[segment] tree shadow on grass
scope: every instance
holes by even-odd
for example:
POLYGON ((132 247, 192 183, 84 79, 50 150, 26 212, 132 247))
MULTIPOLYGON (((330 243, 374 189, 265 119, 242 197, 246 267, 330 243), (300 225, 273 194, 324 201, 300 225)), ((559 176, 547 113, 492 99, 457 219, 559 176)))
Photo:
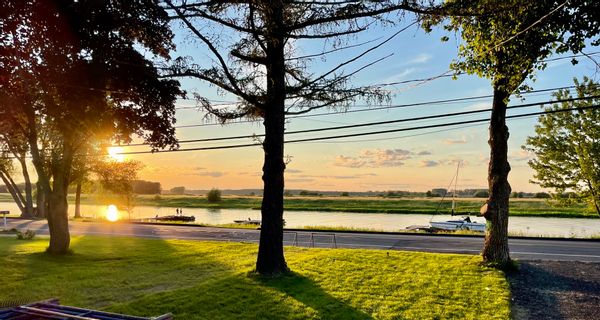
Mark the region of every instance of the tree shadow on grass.
POLYGON ((576 270, 578 262, 521 262, 520 271, 508 275, 512 296, 512 302, 513 318, 518 319, 591 319, 597 317, 597 307, 600 303, 600 281, 597 276, 600 272, 599 266, 595 279, 587 280, 585 274, 576 270))
POLYGON ((321 288, 316 282, 309 278, 294 272, 280 277, 266 278, 255 276, 260 282, 266 286, 273 288, 284 294, 289 296, 315 310, 318 314, 320 318, 327 319, 373 319, 370 315, 354 308, 346 303, 332 296, 321 288))
POLYGON ((296 319, 318 318, 314 311, 308 308, 299 302, 274 289, 264 286, 243 274, 232 274, 204 281, 190 288, 159 292, 127 303, 111 306, 109 310, 115 312, 128 312, 136 314, 158 314, 172 311, 176 319, 296 319))
POLYGON ((48 242, 40 239, 28 245, 24 242, 25 247, 20 247, 20 243, 13 241, 7 249, 6 265, 11 275, 0 280, 3 289, 0 293, 0 299, 13 299, 33 301, 45 299, 52 297, 59 298, 63 304, 98 309, 106 308, 111 305, 141 298, 149 294, 193 286, 214 276, 220 276, 229 272, 229 267, 211 258, 211 253, 219 251, 219 244, 209 244, 207 250, 194 252, 182 252, 181 248, 174 248, 169 241, 128 238, 108 237, 84 237, 73 237, 72 245, 73 254, 62 256, 54 256, 43 252, 48 242))

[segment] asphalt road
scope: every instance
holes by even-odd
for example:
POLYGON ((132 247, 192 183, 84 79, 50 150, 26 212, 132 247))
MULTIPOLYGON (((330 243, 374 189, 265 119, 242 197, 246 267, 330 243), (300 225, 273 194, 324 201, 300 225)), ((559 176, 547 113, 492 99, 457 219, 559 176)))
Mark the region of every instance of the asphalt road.
MULTIPOLYGON (((483 245, 483 238, 477 237, 427 235, 355 233, 298 231, 286 231, 284 235, 285 245, 293 245, 309 247, 332 248, 361 248, 391 250, 403 250, 446 253, 479 254, 483 245)), ((70 221, 71 235, 130 236, 151 238, 250 242, 258 243, 260 230, 244 229, 235 229, 183 226, 154 225, 118 223, 108 223, 76 222, 70 221)), ((560 240, 536 239, 509 239, 509 244, 512 257, 523 260, 546 260, 600 262, 600 241, 560 240)), ((8 228, 29 229, 34 230, 38 234, 48 234, 48 227, 45 221, 14 219, 8 219, 8 228)))

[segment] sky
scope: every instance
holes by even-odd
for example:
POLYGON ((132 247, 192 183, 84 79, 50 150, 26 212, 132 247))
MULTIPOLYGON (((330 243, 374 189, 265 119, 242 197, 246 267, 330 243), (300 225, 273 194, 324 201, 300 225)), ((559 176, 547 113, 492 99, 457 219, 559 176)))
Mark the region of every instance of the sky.
MULTIPOLYGON (((461 162, 457 188, 487 188, 487 168, 489 157, 487 123, 483 124, 402 132, 302 143, 286 144, 285 153, 289 162, 286 171, 286 189, 357 191, 373 191, 396 190, 425 191, 434 188, 447 188, 461 162)), ((136 155, 129 155, 125 158, 141 161, 146 165, 139 175, 142 179, 161 182, 163 189, 181 186, 191 189, 237 189, 262 187, 261 173, 263 154, 261 147, 136 155)), ((456 56, 460 40, 458 36, 438 30, 428 34, 413 25, 384 45, 370 53, 346 70, 351 71, 382 57, 391 56, 359 73, 352 79, 351 84, 356 86, 426 78, 443 74, 456 56), (441 42, 440 37, 450 35, 450 42, 441 42)), ((320 115, 290 119, 286 125, 286 131, 290 131, 401 119, 429 115, 491 108, 491 98, 484 98, 443 104, 428 104, 411 107, 320 115)), ((391 96, 390 105, 397 105, 476 96, 491 95, 490 80, 462 74, 455 80, 445 77, 422 83, 411 83, 387 87, 391 96)), ((204 125, 177 129, 177 137, 181 140, 260 134, 264 133, 261 122, 220 124, 211 119, 206 119, 203 111, 191 108, 196 103, 191 99, 177 101, 177 126, 204 125)), ((526 162, 533 156, 521 149, 527 137, 533 135, 536 118, 523 118, 509 121, 509 159, 512 169, 508 178, 514 191, 536 192, 542 189, 530 182, 534 174, 526 162)), ((574 77, 595 76, 594 64, 584 58, 574 67, 568 59, 552 61, 545 70, 537 73, 536 81, 530 84, 534 90, 570 86, 574 77)), ((490 117, 487 113, 442 119, 410 122, 314 133, 287 135, 285 140, 394 129, 490 117)), ((177 50, 171 57, 190 57, 200 65, 209 66, 212 58, 204 47, 193 40, 188 31, 175 24, 177 50)), ((206 98, 218 101, 236 101, 235 97, 220 94, 215 88, 191 79, 182 79, 183 88, 189 93, 197 93, 206 98)), ((329 55, 327 62, 316 58, 308 69, 316 75, 342 61, 359 54, 366 46, 342 51, 329 55)), ((384 28, 377 26, 353 39, 352 44, 377 39, 381 41, 414 20, 407 16, 398 26, 384 28)), ((296 54, 301 55, 320 52, 326 45, 320 39, 293 43, 296 54)), ((533 93, 511 99, 510 105, 551 100, 550 93, 533 93)), ((194 148, 220 145, 253 143, 253 139, 248 138, 240 140, 182 144, 180 148, 194 148)), ((222 29, 211 29, 222 45, 237 39, 222 29)), ((539 106, 508 112, 512 114, 540 111, 539 106)), ((367 109, 362 101, 346 110, 367 109)), ((128 147, 123 151, 140 151, 141 147, 128 147)), ((312 114, 326 113, 333 110, 316 110, 312 114)))

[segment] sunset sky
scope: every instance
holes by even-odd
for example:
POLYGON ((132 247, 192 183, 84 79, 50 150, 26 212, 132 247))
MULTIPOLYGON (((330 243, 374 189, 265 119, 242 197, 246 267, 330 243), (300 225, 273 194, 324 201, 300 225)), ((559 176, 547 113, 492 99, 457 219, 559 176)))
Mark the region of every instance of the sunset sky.
MULTIPOLYGON (((286 171, 286 189, 363 191, 374 190, 402 190, 423 191, 438 187, 447 187, 455 172, 457 160, 462 162, 458 188, 486 188, 487 168, 489 149, 487 142, 487 124, 393 133, 286 145, 286 153, 291 160, 286 171)), ((167 153, 161 154, 126 156, 146 163, 140 178, 160 182, 165 190, 175 186, 185 186, 189 189, 205 189, 214 187, 223 189, 261 188, 262 150, 258 147, 236 149, 167 153)), ((347 70, 351 71, 374 60, 392 54, 394 55, 358 74, 352 82, 356 85, 362 85, 425 78, 443 74, 457 52, 458 39, 451 34, 449 42, 441 43, 442 32, 426 34, 414 25, 389 43, 376 50, 347 70)), ((288 131, 399 119, 427 115, 490 108, 490 98, 451 103, 291 119, 286 127, 288 131)), ((418 85, 414 83, 388 87, 392 95, 391 105, 403 104, 492 94, 489 80, 463 75, 456 80, 441 78, 418 85)), ((257 134, 264 133, 260 122, 222 125, 214 125, 214 120, 205 120, 203 112, 188 108, 195 105, 193 100, 179 100, 177 115, 177 126, 208 124, 204 126, 177 129, 178 139, 194 139, 257 134)), ((521 150, 527 136, 532 134, 536 118, 510 120, 510 160, 512 168, 509 178, 514 191, 536 191, 540 188, 529 182, 533 174, 527 163, 530 155, 521 150)), ((595 69, 591 62, 583 57, 575 67, 566 59, 549 62, 547 69, 539 73, 532 87, 536 90, 572 85, 572 77, 593 76, 595 69)), ((287 139, 305 138, 383 130, 489 117, 488 112, 477 115, 313 133, 290 135, 287 139)), ((177 52, 171 56, 190 56, 200 64, 208 65, 211 59, 200 44, 195 44, 184 29, 176 29, 177 52)), ((222 101, 236 101, 231 95, 220 96, 216 90, 200 82, 187 79, 181 82, 189 93, 196 92, 210 99, 222 101)), ((332 55, 326 63, 316 58, 310 70, 318 74, 346 58, 359 54, 361 47, 332 55)), ((376 39, 382 40, 403 26, 387 29, 374 29, 356 38, 356 43, 376 39)), ((318 53, 324 47, 321 41, 306 41, 293 44, 298 54, 318 53)), ((253 143, 252 138, 232 141, 182 144, 181 148, 253 143)), ((550 93, 533 93, 525 96, 525 102, 513 97, 511 105, 550 100, 550 93)), ((508 111, 513 114, 539 111, 539 107, 508 111)), ((358 102, 348 110, 365 109, 364 102, 358 102)), ((125 151, 143 151, 143 147, 129 147, 125 151)), ((224 43, 234 36, 223 34, 224 43)), ((332 110, 316 110, 313 114, 324 113, 332 110)))

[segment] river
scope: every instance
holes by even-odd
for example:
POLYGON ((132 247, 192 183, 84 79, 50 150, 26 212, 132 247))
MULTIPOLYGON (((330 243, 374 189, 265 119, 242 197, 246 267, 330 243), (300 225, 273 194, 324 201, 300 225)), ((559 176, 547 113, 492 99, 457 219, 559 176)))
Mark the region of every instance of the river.
MULTIPOLYGON (((318 226, 364 228, 388 231, 399 231, 411 225, 427 225, 432 217, 431 215, 417 214, 392 214, 329 212, 307 211, 285 211, 284 216, 287 228, 299 228, 307 226, 318 226)), ((566 218, 513 217, 509 218, 509 232, 514 235, 535 236, 580 237, 600 236, 600 219, 566 218)), ((183 215, 195 215, 196 223, 217 224, 226 224, 231 223, 235 220, 254 219, 260 219, 260 211, 245 209, 217 209, 195 208, 183 208, 183 215)), ((131 215, 131 219, 138 219, 175 214, 175 208, 146 206, 136 206, 131 215)), ((83 217, 102 218, 106 216, 107 206, 95 205, 81 205, 83 217)), ((13 203, 0 202, 0 210, 9 210, 13 213, 19 213, 18 207, 13 203)), ((433 217, 433 221, 445 221, 453 217, 445 215, 438 215, 433 217)), ((472 217, 473 221, 486 222, 482 217, 472 217)), ((120 212, 120 218, 125 219, 129 218, 126 212, 120 212)), ((74 207, 72 204, 69 210, 71 215, 74 211, 74 207)))

